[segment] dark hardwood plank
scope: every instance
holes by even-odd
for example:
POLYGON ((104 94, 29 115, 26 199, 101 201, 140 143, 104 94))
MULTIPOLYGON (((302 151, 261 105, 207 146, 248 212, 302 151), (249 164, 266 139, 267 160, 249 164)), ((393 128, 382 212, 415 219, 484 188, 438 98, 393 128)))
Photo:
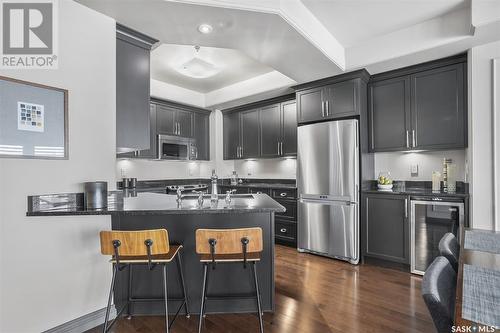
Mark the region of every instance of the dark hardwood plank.
MULTIPOLYGON (((264 331, 277 333, 294 332, 330 332, 334 333, 349 332, 435 332, 431 318, 421 296, 421 277, 415 276, 409 273, 367 264, 354 266, 344 262, 307 254, 298 253, 295 249, 276 245, 276 310, 274 314, 268 313, 264 315, 264 331)), ((244 314, 212 315, 208 314, 206 318, 203 332, 258 332, 258 321, 256 315, 244 314)), ((120 319, 111 331, 118 333, 140 333, 164 331, 164 318, 159 315, 149 317, 134 317, 130 320, 120 319)), ((171 331, 175 333, 196 332, 198 316, 194 315, 189 319, 179 315, 171 331)), ((101 326, 86 332, 91 333, 101 332, 101 326)))

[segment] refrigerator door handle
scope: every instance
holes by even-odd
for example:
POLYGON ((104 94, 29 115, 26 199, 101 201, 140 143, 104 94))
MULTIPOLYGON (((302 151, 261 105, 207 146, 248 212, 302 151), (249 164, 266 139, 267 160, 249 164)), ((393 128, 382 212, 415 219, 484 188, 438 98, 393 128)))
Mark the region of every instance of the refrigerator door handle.
POLYGON ((354 205, 357 203, 346 200, 328 200, 310 199, 306 199, 302 198, 298 201, 301 203, 314 203, 326 205, 338 205, 347 206, 354 205))

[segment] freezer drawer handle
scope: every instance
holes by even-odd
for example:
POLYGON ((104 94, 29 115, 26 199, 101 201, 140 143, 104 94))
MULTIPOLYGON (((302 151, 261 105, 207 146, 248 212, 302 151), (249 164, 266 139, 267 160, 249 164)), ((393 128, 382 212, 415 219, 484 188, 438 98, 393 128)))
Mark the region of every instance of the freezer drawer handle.
POLYGON ((282 228, 281 227, 280 232, 285 233, 287 232, 287 229, 286 228, 282 228))

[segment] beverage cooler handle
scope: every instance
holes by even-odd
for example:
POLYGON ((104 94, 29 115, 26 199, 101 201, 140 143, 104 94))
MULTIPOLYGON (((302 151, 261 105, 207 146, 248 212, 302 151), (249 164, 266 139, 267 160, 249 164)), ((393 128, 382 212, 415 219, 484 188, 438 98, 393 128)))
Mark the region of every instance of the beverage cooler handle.
POLYGON ((405 218, 408 218, 408 199, 405 199, 405 218))

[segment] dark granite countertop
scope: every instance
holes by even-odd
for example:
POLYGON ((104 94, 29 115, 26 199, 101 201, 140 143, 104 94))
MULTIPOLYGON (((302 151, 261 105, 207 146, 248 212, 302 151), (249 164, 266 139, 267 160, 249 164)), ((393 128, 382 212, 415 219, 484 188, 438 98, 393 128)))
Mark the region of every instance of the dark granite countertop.
MULTIPOLYGON (((218 186, 239 187, 252 187, 265 188, 288 189, 296 189, 296 181, 292 179, 242 179, 242 183, 235 185, 230 185, 230 179, 223 178, 218 181, 218 186)), ((164 180, 146 180, 138 181, 137 184, 136 190, 140 192, 149 192, 147 191, 158 192, 165 191, 166 187, 170 185, 200 184, 208 185, 210 189, 211 182, 210 179, 197 178, 199 179, 186 179, 164 180)), ((117 184, 117 188, 121 189, 122 182, 118 181, 117 184)))
POLYGON ((376 181, 375 181, 368 184, 362 189, 362 193, 367 193, 388 194, 399 195, 422 196, 456 197, 465 198, 469 196, 468 192, 468 188, 467 184, 462 183, 458 183, 457 190, 454 192, 446 192, 441 189, 440 191, 433 191, 430 185, 430 182, 413 182, 409 181, 405 182, 397 181, 395 182, 392 190, 378 190, 376 181))
POLYGON ((155 193, 147 193, 132 191, 111 191, 108 196, 108 208, 99 210, 88 210, 84 209, 82 193, 59 194, 35 196, 28 197, 28 216, 98 215, 118 215, 122 214, 133 215, 208 214, 239 213, 285 212, 285 208, 266 194, 251 194, 233 195, 231 203, 227 205, 223 195, 219 195, 219 200, 212 204, 209 195, 205 195, 203 206, 199 207, 196 194, 185 196, 181 205, 177 204, 175 195, 155 193))
POLYGON ((236 185, 231 185, 228 181, 227 183, 223 183, 218 186, 235 187, 248 187, 267 188, 288 189, 296 189, 296 185, 295 184, 277 183, 271 183, 249 182, 239 183, 236 185))

